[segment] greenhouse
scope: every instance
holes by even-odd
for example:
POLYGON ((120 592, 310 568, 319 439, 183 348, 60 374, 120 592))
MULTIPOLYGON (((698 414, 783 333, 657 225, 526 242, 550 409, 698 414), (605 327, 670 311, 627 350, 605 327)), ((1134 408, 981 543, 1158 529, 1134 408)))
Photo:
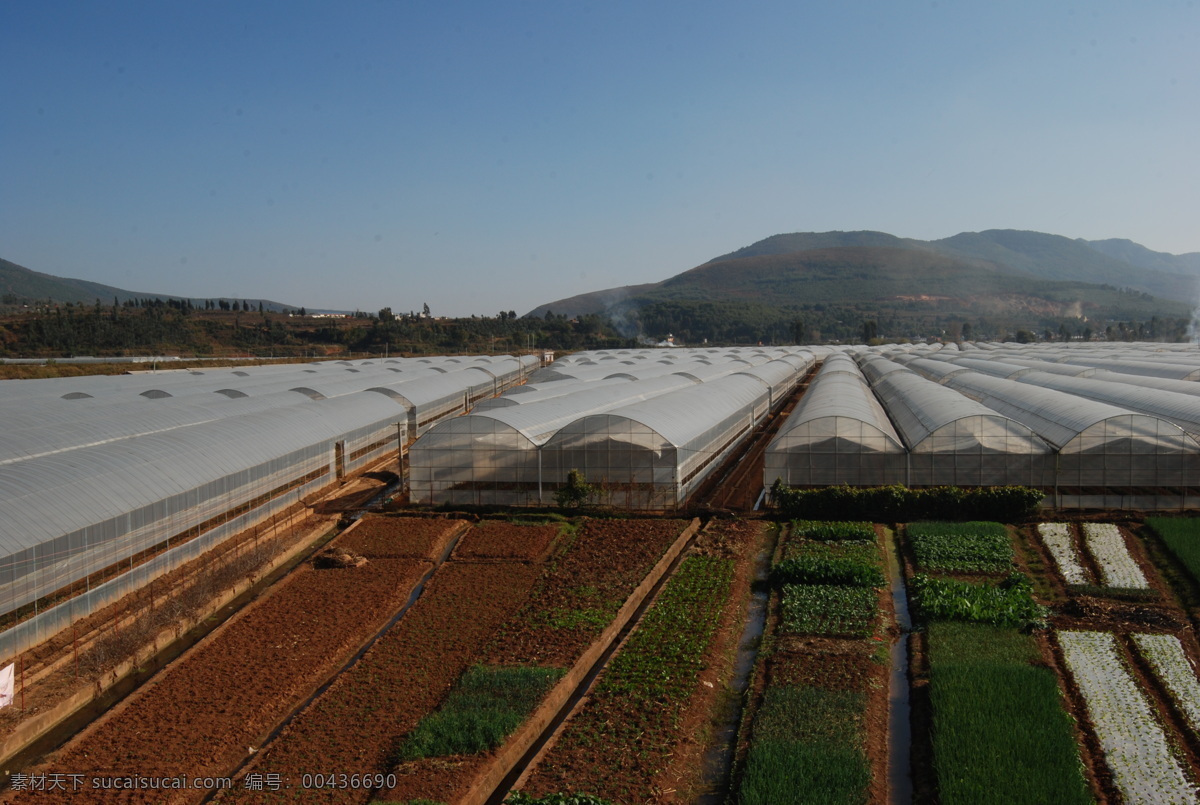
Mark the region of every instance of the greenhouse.
POLYGON ((685 502, 690 494, 753 429, 769 409, 769 389, 758 378, 736 374, 576 420, 560 429, 542 448, 542 469, 548 487, 557 488, 566 482, 569 471, 578 470, 596 490, 603 504, 632 509, 673 509, 685 502))
POLYGON ((31 605, 33 616, 0 635, 0 657, 47 635, 201 553, 235 533, 301 501, 304 496, 386 456, 399 457, 399 440, 404 438, 403 409, 380 395, 362 394, 290 406, 60 452, 0 466, 0 615, 31 605), (79 583, 84 588, 61 604, 44 601, 79 583), (141 553, 149 560, 133 561, 141 553), (128 561, 128 570, 115 574, 128 561))
POLYGON ((908 465, 905 483, 910 486, 956 485, 961 486, 1021 485, 1041 487, 1053 482, 1054 460, 1051 448, 1026 426, 934 381, 925 379, 906 369, 882 374, 873 386, 908 448, 908 465))
POLYGON ((579 418, 696 385, 696 381, 675 373, 638 381, 623 380, 606 386, 598 383, 572 384, 565 394, 515 406, 491 407, 447 420, 432 428, 414 443, 409 453, 409 484, 411 500, 415 503, 485 505, 537 505, 554 503, 543 478, 540 447, 561 428, 579 418))
POLYGON ((810 384, 809 388, 767 449, 764 470, 764 487, 769 489, 778 479, 788 486, 861 485, 880 485, 904 483, 906 479, 906 453, 900 438, 853 360, 843 354, 834 354, 827 359, 810 384))
POLYGON ((973 373, 960 373, 946 380, 946 385, 1029 427, 1059 452, 1055 483, 1060 495, 1065 492, 1096 505, 1118 507, 1130 504, 1130 498, 1140 495, 1186 495, 1188 486, 1200 475, 1200 444, 1176 425, 1159 417, 1136 413, 1121 407, 1030 384, 973 373))
POLYGON ((146 373, 126 376, 19 381, 4 385, 0 403, 7 427, 0 448, 0 625, 0 659, 41 639, 239 533, 289 510, 302 510, 305 500, 370 467, 387 467, 398 473, 411 430, 429 426, 434 419, 464 412, 474 399, 489 397, 530 372, 532 359, 488 358, 478 361, 287 365, 231 371, 146 373))
POLYGON ((477 405, 468 415, 447 420, 427 432, 413 444, 410 455, 410 493, 414 502, 440 504, 552 505, 571 468, 579 470, 603 495, 607 504, 640 508, 676 508, 768 410, 782 404, 814 363, 812 352, 798 349, 767 352, 757 350, 655 351, 630 369, 631 356, 584 353, 533 373, 531 385, 477 405), (603 367, 607 375, 589 372, 591 367, 603 367))

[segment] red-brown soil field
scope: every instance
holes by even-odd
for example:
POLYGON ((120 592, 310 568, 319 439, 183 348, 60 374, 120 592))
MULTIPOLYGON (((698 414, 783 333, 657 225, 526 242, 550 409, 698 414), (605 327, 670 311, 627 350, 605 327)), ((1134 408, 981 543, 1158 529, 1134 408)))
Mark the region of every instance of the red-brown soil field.
MULTIPOLYGON (((352 654, 402 606, 416 581, 433 565, 425 559, 381 558, 358 546, 370 561, 359 568, 320 570, 302 565, 264 597, 219 629, 53 756, 45 767, 34 772, 115 776, 223 775, 238 764, 272 726, 352 654)), ((15 792, 14 802, 162 802, 162 792, 101 792, 85 789, 64 796, 62 792, 15 792)), ((437 533, 445 540, 461 523, 437 520, 437 533)), ((434 543, 438 538, 432 529, 425 529, 434 543)))

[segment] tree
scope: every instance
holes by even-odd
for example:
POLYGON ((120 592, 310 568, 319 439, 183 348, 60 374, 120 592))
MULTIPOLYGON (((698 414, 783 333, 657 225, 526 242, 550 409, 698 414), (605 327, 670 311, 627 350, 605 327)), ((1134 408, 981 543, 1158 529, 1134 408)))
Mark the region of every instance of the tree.
POLYGON ((554 496, 559 506, 565 508, 576 508, 582 506, 594 493, 593 487, 584 480, 584 476, 576 469, 571 469, 568 474, 567 482, 564 486, 555 491, 554 496))
POLYGON ((872 340, 876 339, 878 336, 878 326, 876 321, 872 320, 866 320, 862 326, 862 334, 864 343, 870 344, 872 340))
POLYGON ((803 319, 796 318, 790 323, 792 342, 797 345, 803 344, 805 340, 805 329, 803 319))
POLYGON ((431 312, 428 304, 423 302, 423 316, 428 317, 431 315, 431 312))

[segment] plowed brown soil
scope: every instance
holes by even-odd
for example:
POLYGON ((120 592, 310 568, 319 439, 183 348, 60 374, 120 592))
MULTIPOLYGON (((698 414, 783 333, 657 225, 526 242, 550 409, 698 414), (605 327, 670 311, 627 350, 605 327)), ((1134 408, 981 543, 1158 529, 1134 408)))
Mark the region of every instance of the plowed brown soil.
POLYGON ((483 521, 470 531, 456 546, 454 554, 456 559, 464 560, 477 559, 499 559, 532 561, 541 557, 559 531, 558 525, 546 525, 538 526, 520 525, 499 521, 483 521))
MULTIPOLYGON (((319 571, 303 565, 279 589, 221 629, 71 743, 40 773, 87 774, 84 787, 74 792, 14 792, 14 802, 118 802, 158 803, 164 801, 163 791, 103 792, 86 785, 92 776, 127 776, 222 775, 235 766, 272 726, 390 617, 405 601, 413 584, 430 565, 420 560, 375 559, 361 568, 319 571)), ((192 792, 178 801, 195 801, 200 792, 192 792)))
POLYGON ((433 560, 439 556, 453 532, 465 525, 466 521, 366 515, 335 544, 349 551, 369 557, 414 558, 433 560))
POLYGON ((257 774, 280 774, 283 789, 272 792, 233 791, 222 801, 237 802, 364 802, 370 797, 370 789, 342 788, 304 789, 305 775, 385 772, 400 737, 413 729, 421 717, 436 707, 499 624, 523 603, 541 570, 537 566, 515 563, 447 564, 437 573, 415 605, 351 670, 341 676, 311 707, 299 715, 248 769, 257 774))
MULTIPOLYGON (((525 606, 503 625, 479 658, 484 664, 503 665, 522 664, 570 667, 612 619, 579 621, 572 613, 599 612, 601 602, 615 602, 610 611, 615 612, 687 525, 686 521, 647 521, 591 520, 539 581, 525 606), (578 603, 588 609, 571 610, 578 603)), ((402 802, 418 798, 451 803, 465 795, 476 776, 494 760, 494 753, 476 756, 426 759, 397 766, 398 784, 381 796, 384 800, 402 802)))

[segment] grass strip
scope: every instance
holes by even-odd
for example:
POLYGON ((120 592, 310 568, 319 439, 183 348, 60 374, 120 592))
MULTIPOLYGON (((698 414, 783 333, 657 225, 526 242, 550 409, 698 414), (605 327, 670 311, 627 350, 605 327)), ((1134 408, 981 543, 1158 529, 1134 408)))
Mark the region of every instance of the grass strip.
POLYGON ((1047 667, 1031 664, 1041 659, 1034 639, 1009 628, 963 623, 934 623, 929 626, 930 695, 933 708, 934 763, 943 805, 990 803, 1093 803, 1082 769, 1069 715, 1064 710, 1055 674, 1047 667))
POLYGON ((865 694, 855 691, 829 691, 807 686, 773 686, 767 689, 754 722, 753 735, 738 793, 738 805, 777 805, 781 803, 865 803, 871 774, 864 748, 865 694))
POLYGON ((486 667, 477 665, 466 671, 439 710, 425 717, 403 743, 398 754, 398 761, 409 761, 427 757, 479 754, 495 748, 525 720, 553 685, 564 673, 563 669, 528 667, 486 667))
POLYGON ((782 591, 782 628, 785 632, 819 635, 865 637, 871 634, 873 622, 878 610, 877 594, 874 588, 836 585, 786 585, 782 591))
POLYGON ((1027 577, 1019 573, 1013 573, 997 584, 978 584, 950 579, 936 578, 921 574, 914 575, 909 582, 909 589, 918 618, 925 623, 948 620, 981 623, 1002 626, 1023 627, 1044 621, 1048 611, 1031 598, 1032 585, 1027 577))
POLYGON ((1147 517, 1145 523, 1153 529, 1183 566, 1194 583, 1200 584, 1200 518, 1147 517))
POLYGON ((1000 523, 984 521, 961 523, 927 522, 912 523, 907 526, 906 533, 918 565, 925 569, 952 572, 1002 573, 1011 569, 1014 555, 1007 529, 1000 523))

